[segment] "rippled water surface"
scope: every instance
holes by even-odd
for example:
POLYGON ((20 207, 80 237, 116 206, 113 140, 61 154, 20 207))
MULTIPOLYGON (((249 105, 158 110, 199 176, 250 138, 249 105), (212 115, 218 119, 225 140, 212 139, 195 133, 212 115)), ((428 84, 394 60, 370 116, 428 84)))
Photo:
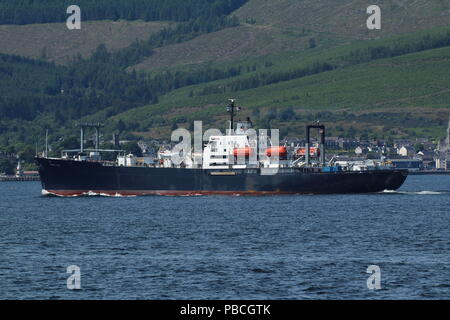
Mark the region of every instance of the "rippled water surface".
POLYGON ((39 184, 34 182, 0 183, 0 298, 5 299, 279 299, 450 299, 450 176, 410 176, 400 191, 366 195, 286 196, 214 196, 180 197, 151 196, 126 198, 100 197, 63 198, 42 196, 39 184), (81 290, 68 290, 66 269, 70 264, 81 267, 81 290), (381 269, 381 290, 368 290, 366 283, 368 276, 366 270, 369 265, 378 265, 381 269))

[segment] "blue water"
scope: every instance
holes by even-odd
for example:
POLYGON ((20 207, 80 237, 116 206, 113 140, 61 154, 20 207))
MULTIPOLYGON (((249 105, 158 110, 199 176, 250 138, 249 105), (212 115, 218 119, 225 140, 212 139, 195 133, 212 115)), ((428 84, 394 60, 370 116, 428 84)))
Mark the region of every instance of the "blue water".
POLYGON ((34 182, 0 183, 0 299, 285 299, 450 299, 450 176, 410 176, 399 192, 363 195, 289 196, 260 196, 256 197, 220 196, 177 197, 154 196, 127 198, 92 197, 64 198, 40 196, 40 184, 34 182), (68 265, 78 265, 81 270, 81 290, 69 290, 66 286, 68 265), (365 272, 369 265, 378 265, 381 270, 381 290, 368 290, 366 283, 369 274, 365 272))

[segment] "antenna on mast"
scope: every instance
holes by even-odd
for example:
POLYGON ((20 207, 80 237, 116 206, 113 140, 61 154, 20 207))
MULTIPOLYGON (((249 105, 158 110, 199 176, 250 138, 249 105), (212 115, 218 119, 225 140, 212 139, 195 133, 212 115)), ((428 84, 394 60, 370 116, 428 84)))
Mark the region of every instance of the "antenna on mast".
POLYGON ((227 111, 230 115, 230 134, 234 127, 234 116, 238 115, 237 114, 237 111, 240 111, 241 109, 241 108, 236 106, 235 103, 236 99, 229 99, 230 103, 231 104, 227 107, 227 111))
POLYGON ((45 158, 48 158, 48 129, 46 129, 45 145, 45 158))

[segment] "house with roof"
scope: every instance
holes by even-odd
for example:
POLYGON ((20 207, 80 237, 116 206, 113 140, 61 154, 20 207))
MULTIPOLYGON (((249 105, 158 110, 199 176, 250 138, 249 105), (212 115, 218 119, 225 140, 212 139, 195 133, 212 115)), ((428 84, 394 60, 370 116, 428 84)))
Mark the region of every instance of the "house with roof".
POLYGON ((362 146, 357 146, 354 151, 355 154, 357 155, 361 155, 366 154, 370 152, 370 149, 368 147, 362 146))
POLYGON ((428 150, 422 150, 424 151, 419 151, 417 154, 417 158, 421 159, 423 164, 423 167, 426 169, 432 169, 436 168, 436 164, 435 160, 436 154, 434 151, 428 150))
POLYGON ((397 154, 398 154, 404 157, 412 157, 416 155, 416 153, 415 149, 411 146, 403 146, 399 148, 397 148, 397 154))

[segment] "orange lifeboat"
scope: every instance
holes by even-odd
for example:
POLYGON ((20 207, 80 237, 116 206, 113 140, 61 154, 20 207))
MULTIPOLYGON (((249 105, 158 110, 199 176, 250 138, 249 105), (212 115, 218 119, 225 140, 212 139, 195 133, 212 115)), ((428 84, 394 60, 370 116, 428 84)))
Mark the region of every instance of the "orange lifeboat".
POLYGON ((277 155, 282 158, 287 156, 287 151, 286 147, 282 146, 279 146, 275 147, 270 147, 266 149, 266 155, 270 157, 270 156, 274 155, 277 156, 277 155))
POLYGON ((249 157, 252 153, 252 149, 250 147, 246 147, 244 148, 235 148, 233 153, 235 157, 242 156, 249 157))
MULTIPOLYGON (((319 156, 320 154, 320 150, 318 148, 314 147, 310 147, 310 156, 319 156)), ((305 156, 306 152, 306 148, 299 148, 297 151, 297 155, 301 156, 305 156)))

